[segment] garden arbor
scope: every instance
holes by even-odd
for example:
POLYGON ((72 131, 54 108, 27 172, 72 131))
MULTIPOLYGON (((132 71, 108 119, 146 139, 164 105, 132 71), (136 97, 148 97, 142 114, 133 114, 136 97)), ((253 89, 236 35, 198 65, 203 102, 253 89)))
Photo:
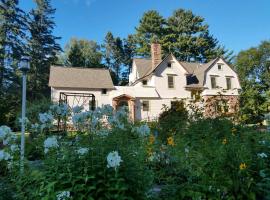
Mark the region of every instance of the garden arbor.
MULTIPOLYGON (((64 104, 68 105, 70 109, 72 109, 77 106, 83 107, 84 110, 95 110, 96 106, 95 95, 90 93, 78 93, 64 92, 60 92, 59 101, 59 105, 64 103, 64 104)), ((64 119, 61 119, 59 116, 58 121, 58 131, 62 130, 65 131, 67 130, 67 121, 68 121, 67 117, 64 117, 64 119)))

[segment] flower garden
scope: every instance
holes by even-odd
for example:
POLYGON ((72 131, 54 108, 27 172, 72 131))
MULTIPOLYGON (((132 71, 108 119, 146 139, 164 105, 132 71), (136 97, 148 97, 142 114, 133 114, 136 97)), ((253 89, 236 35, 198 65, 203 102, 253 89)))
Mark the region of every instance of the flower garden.
POLYGON ((124 108, 116 112, 109 106, 104 106, 93 111, 85 111, 80 107, 69 109, 66 104, 50 106, 49 110, 43 113, 39 113, 35 121, 27 121, 29 134, 26 140, 26 155, 24 173, 20 173, 19 152, 19 135, 15 133, 7 126, 0 126, 0 174, 1 180, 0 191, 2 199, 55 199, 59 200, 76 199, 148 199, 152 200, 171 199, 270 199, 270 170, 269 166, 270 144, 269 133, 261 131, 235 123, 225 118, 205 119, 199 112, 187 112, 180 103, 177 108, 165 109, 157 122, 133 122, 129 120, 127 112, 124 108), (75 129, 66 132, 56 132, 54 126, 58 118, 67 119, 75 129))

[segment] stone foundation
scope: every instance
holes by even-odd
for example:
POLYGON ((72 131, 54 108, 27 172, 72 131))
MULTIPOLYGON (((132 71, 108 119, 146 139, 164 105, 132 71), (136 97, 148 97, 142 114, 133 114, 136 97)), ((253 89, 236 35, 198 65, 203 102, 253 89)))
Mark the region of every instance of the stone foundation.
POLYGON ((230 116, 231 116, 239 111, 239 96, 232 95, 224 96, 222 95, 216 96, 212 95, 214 96, 205 96, 203 97, 204 103, 204 116, 207 117, 215 117, 223 115, 230 116))

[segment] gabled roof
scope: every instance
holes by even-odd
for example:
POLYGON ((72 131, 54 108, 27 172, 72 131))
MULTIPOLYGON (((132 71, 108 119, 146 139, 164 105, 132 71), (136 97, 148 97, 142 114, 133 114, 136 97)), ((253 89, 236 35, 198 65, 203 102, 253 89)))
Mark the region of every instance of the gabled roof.
POLYGON ((185 66, 191 76, 196 76, 196 79, 199 81, 196 83, 189 84, 192 85, 194 87, 202 87, 204 85, 205 75, 206 71, 220 58, 217 58, 212 60, 207 63, 201 64, 203 63, 180 62, 180 64, 185 66))
POLYGON ((51 66, 50 71, 49 86, 52 87, 74 88, 100 89, 104 88, 105 89, 113 89, 114 87, 110 74, 109 70, 100 68, 85 68, 71 67, 67 67, 51 66))
POLYGON ((144 79, 148 77, 162 64, 169 56, 173 56, 172 54, 168 54, 153 70, 152 67, 152 63, 150 59, 150 65, 149 62, 147 66, 141 66, 146 68, 148 69, 144 75, 140 76, 139 77, 137 80, 134 80, 136 81, 131 84, 133 85, 137 83, 137 82, 144 79))
POLYGON ((136 58, 134 59, 133 60, 133 61, 135 64, 136 65, 139 76, 139 78, 143 77, 149 70, 151 70, 152 63, 151 59, 140 58, 136 58))
MULTIPOLYGON (((193 88, 198 87, 202 87, 204 83, 205 76, 205 72, 220 58, 217 58, 212 60, 207 63, 186 62, 184 62, 177 60, 178 62, 190 76, 194 77, 195 76, 198 81, 195 83, 191 83, 190 86, 192 85, 193 88)), ((168 54, 153 70, 152 68, 152 64, 151 59, 137 58, 133 60, 135 62, 138 71, 139 77, 133 84, 133 85, 137 83, 139 81, 151 75, 160 65, 162 63, 170 56, 173 58, 175 58, 173 54, 168 54)))

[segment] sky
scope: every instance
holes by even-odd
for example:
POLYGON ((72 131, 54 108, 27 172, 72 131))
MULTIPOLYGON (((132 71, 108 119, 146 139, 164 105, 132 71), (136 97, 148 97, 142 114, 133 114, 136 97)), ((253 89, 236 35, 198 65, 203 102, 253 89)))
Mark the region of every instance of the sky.
MULTIPOLYGON (((110 31, 115 35, 123 38, 135 32, 135 28, 138 24, 144 12, 151 10, 157 10, 162 16, 167 17, 171 15, 175 9, 182 8, 190 10, 196 15, 202 16, 209 26, 210 32, 218 41, 228 49, 234 51, 234 53, 256 46, 263 40, 270 40, 270 0, 52 0, 52 6, 56 8, 55 19, 56 26, 54 32, 55 35, 63 38, 59 42, 63 48, 72 37, 93 40, 102 43, 107 32, 110 31)), ((20 5, 26 12, 35 6, 32 0, 21 0, 20 5)))

